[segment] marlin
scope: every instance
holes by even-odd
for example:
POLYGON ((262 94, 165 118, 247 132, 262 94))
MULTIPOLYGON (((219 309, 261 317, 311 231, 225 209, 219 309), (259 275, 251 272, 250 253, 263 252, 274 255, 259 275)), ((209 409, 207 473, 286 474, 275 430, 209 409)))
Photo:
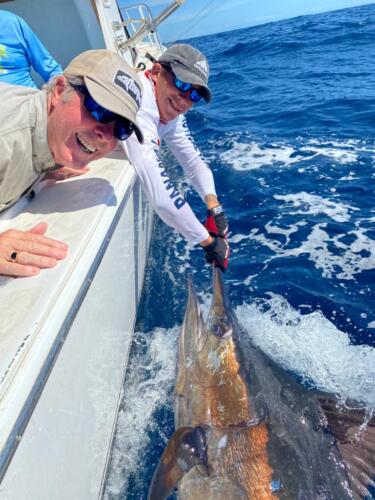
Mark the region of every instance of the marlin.
POLYGON ((338 500, 372 498, 368 487, 374 486, 375 466, 375 415, 362 405, 353 403, 343 405, 335 396, 316 392, 306 388, 252 345, 249 336, 240 325, 233 311, 226 293, 221 270, 214 268, 213 297, 207 320, 203 321, 197 296, 190 277, 188 281, 188 301, 179 342, 179 364, 175 390, 175 432, 165 449, 153 476, 149 492, 149 500, 165 500, 177 487, 180 500, 269 500, 273 499, 304 500, 338 500))

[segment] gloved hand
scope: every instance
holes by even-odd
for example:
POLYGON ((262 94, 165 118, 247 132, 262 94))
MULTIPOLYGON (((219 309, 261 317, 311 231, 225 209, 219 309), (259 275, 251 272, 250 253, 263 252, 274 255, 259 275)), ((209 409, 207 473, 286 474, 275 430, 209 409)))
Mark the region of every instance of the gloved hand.
POLYGON ((216 266, 220 267, 223 272, 228 268, 230 250, 228 240, 218 235, 216 236, 211 234, 213 241, 210 245, 203 247, 205 254, 205 258, 208 263, 215 263, 216 266))
POLYGON ((204 225, 210 234, 217 235, 221 236, 223 238, 227 238, 228 230, 228 222, 223 210, 223 208, 220 204, 219 206, 207 210, 207 217, 204 225))
POLYGON ((205 258, 208 263, 214 263, 224 271, 228 268, 230 249, 227 239, 228 229, 228 223, 221 205, 207 210, 207 217, 204 225, 214 239, 214 241, 209 246, 203 247, 206 253, 205 258))

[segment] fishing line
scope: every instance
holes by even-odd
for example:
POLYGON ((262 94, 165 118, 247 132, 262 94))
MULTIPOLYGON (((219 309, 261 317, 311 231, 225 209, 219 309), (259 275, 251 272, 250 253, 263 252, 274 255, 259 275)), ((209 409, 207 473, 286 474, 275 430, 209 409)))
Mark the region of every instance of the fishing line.
MULTIPOLYGON (((208 4, 201 9, 197 14, 192 17, 192 19, 188 25, 175 37, 174 41, 168 42, 167 46, 171 45, 177 41, 177 40, 182 39, 184 34, 186 33, 194 27, 201 21, 200 16, 203 16, 208 10, 217 0, 211 0, 208 4)), ((229 0, 225 0, 220 2, 220 6, 222 7, 226 2, 227 4, 229 0)))

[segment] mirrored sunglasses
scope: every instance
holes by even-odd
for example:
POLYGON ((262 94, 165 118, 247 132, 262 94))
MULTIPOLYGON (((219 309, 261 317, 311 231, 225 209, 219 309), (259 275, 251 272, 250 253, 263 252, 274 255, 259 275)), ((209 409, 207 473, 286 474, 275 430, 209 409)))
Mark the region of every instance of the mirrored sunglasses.
POLYGON ((202 98, 203 97, 199 92, 198 90, 193 87, 193 84, 185 82, 177 78, 174 73, 170 65, 162 64, 163 68, 170 73, 173 78, 173 82, 176 88, 182 92, 184 93, 189 92, 188 96, 190 100, 194 103, 195 103, 199 102, 202 98))
POLYGON ((189 91, 188 97, 193 103, 197 103, 201 100, 203 96, 199 93, 197 89, 195 89, 191 83, 187 83, 182 81, 175 76, 174 77, 174 83, 175 87, 185 93, 189 91))
POLYGON ((112 122, 115 122, 114 131, 114 136, 121 141, 125 140, 133 133, 133 124, 128 120, 110 111, 98 104, 90 94, 88 90, 85 86, 77 85, 72 85, 72 87, 84 95, 84 105, 86 109, 96 121, 105 124, 112 122))

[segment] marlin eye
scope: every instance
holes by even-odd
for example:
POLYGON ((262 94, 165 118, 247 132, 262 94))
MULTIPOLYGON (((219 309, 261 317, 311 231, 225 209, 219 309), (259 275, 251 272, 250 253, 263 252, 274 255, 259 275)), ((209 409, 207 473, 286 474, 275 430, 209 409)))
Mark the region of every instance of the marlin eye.
POLYGON ((213 325, 212 326, 212 330, 215 336, 221 337, 221 329, 220 324, 215 324, 213 325))
POLYGON ((215 336, 219 337, 220 338, 225 338, 231 335, 232 331, 232 328, 230 324, 223 320, 218 323, 212 325, 212 330, 215 336))

